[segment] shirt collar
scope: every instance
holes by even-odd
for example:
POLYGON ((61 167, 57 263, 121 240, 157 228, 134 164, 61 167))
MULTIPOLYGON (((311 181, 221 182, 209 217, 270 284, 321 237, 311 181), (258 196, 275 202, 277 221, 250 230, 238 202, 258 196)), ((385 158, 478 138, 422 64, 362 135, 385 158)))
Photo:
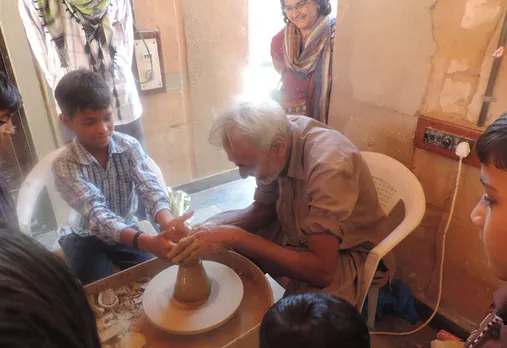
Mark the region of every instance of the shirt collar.
MULTIPOLYGON (((77 157, 78 162, 83 165, 89 165, 96 160, 79 142, 75 136, 71 144, 71 145, 77 157)), ((113 154, 117 154, 125 152, 129 147, 127 143, 121 137, 114 133, 112 134, 111 140, 108 147, 109 156, 110 158, 113 154)))
POLYGON ((301 130, 296 123, 290 122, 291 132, 291 152, 289 156, 287 172, 287 176, 300 180, 304 180, 305 178, 303 164, 304 156, 303 152, 301 134, 302 134, 301 130))

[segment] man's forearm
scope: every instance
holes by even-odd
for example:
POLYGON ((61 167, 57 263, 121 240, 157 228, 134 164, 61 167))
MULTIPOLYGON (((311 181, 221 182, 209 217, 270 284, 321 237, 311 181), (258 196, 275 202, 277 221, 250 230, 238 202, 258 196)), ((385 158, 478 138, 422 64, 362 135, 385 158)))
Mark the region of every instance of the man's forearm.
POLYGON ((230 225, 235 226, 247 231, 252 232, 266 226, 277 219, 275 206, 265 206, 255 202, 246 208, 241 210, 227 211, 216 215, 206 221, 219 225, 230 225))
POLYGON ((278 273, 293 279, 307 282, 317 287, 324 287, 328 286, 332 279, 333 275, 331 272, 327 271, 321 260, 310 251, 297 251, 282 247, 263 238, 243 231, 238 231, 228 244, 237 251, 261 262, 263 266, 267 266, 269 272, 278 273))

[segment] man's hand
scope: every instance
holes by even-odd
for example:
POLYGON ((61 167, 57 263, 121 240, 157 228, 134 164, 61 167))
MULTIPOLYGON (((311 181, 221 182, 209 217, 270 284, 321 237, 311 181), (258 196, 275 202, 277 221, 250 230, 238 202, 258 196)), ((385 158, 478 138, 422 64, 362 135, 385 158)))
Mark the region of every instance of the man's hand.
POLYGON ((206 254, 215 253, 222 251, 230 247, 234 234, 238 232, 238 228, 231 226, 213 226, 205 225, 195 230, 190 236, 182 238, 174 248, 169 253, 167 256, 173 263, 180 264, 184 264, 192 261, 206 254))
MULTIPOLYGON (((138 245, 141 250, 151 253, 162 258, 167 258, 168 253, 172 250, 175 245, 173 241, 175 239, 175 235, 182 233, 186 235, 186 231, 191 231, 184 224, 185 221, 193 215, 193 211, 192 211, 170 221, 170 223, 166 225, 167 230, 163 230, 161 233, 155 236, 151 236, 143 233, 139 238, 138 245)), ((191 237, 181 243, 183 247, 193 242, 193 238, 191 237)))
POLYGON ((173 243, 177 243, 180 239, 188 235, 191 231, 189 227, 185 223, 185 221, 192 217, 195 211, 190 211, 177 218, 171 220, 163 225, 160 226, 163 233, 167 232, 170 239, 173 243))

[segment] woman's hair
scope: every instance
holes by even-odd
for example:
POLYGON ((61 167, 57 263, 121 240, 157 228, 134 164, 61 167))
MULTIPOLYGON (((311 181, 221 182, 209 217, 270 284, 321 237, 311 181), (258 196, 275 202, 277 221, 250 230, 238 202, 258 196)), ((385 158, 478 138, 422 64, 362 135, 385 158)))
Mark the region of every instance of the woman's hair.
POLYGON ((65 347, 70 348, 100 348, 100 341, 98 336, 95 318, 79 281, 71 274, 69 269, 63 261, 59 259, 28 236, 0 224, 0 347, 53 348, 65 347))
POLYGON ((310 293, 283 298, 270 308, 265 314, 260 327, 260 348, 333 348, 337 347, 356 348, 370 348, 369 332, 366 324, 356 308, 346 301, 331 295, 319 293, 310 293))
POLYGON ((236 96, 228 106, 223 110, 220 113, 213 123, 209 135, 209 143, 215 146, 223 147, 226 143, 232 130, 233 129, 248 138, 252 144, 256 146, 259 150, 268 150, 276 136, 288 136, 290 129, 289 122, 285 112, 281 106, 270 98, 262 99, 249 98, 244 96, 236 96))
POLYGON ((22 98, 19 92, 12 82, 10 82, 6 76, 2 73, 0 73, 0 111, 6 110, 10 113, 16 112, 22 105, 22 98))
POLYGON ((507 113, 504 113, 487 128, 477 141, 475 149, 481 163, 487 165, 492 164, 497 168, 501 170, 507 171, 507 113))
MULTIPOLYGON (((319 8, 318 12, 319 16, 326 16, 330 14, 331 12, 331 4, 330 0, 312 0, 318 4, 319 8)), ((281 7, 282 11, 282 14, 284 18, 284 22, 287 23, 289 22, 289 19, 283 9, 285 6, 285 0, 280 0, 281 7)))

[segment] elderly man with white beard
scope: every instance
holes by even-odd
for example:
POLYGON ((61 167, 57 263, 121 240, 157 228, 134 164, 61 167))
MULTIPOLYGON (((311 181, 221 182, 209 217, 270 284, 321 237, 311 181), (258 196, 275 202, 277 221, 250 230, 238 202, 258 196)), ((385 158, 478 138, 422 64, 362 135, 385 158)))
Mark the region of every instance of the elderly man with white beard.
MULTIPOLYGON (((238 96, 215 120, 210 132, 210 143, 223 148, 231 162, 237 166, 242 177, 254 176, 257 180, 257 187, 252 204, 245 209, 220 213, 195 230, 191 236, 183 238, 168 256, 176 263, 184 263, 208 253, 227 248, 231 248, 257 262, 264 271, 287 280, 285 284, 288 294, 311 292, 325 292, 342 297, 353 304, 357 302, 359 286, 367 253, 386 235, 386 217, 379 204, 373 180, 367 165, 355 145, 339 132, 319 122, 305 116, 288 116, 276 102, 269 100, 254 100, 238 96)), ((374 282, 378 285, 386 284, 394 273, 394 259, 389 255, 381 262, 374 282)))

